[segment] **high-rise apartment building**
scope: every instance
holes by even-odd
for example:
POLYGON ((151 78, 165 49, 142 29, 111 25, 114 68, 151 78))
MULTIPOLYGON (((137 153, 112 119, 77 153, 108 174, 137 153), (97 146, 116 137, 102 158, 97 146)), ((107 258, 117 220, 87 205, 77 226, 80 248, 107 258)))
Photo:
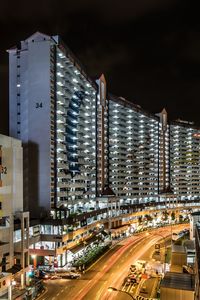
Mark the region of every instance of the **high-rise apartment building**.
POLYGON ((194 126, 190 123, 185 121, 170 122, 170 158, 169 162, 170 166, 170 171, 171 185, 174 191, 174 195, 181 200, 190 200, 199 199, 200 195, 200 187, 199 183, 200 175, 200 129, 194 126))
MULTIPOLYGON (((25 208, 29 209, 32 216, 41 217, 49 213, 53 208, 60 209, 67 207, 71 212, 82 207, 89 202, 92 206, 96 195, 96 107, 97 85, 89 79, 84 70, 58 36, 48 36, 38 32, 25 40, 18 46, 9 50, 10 89, 10 135, 22 140, 24 149, 24 196, 25 208)), ((66 219, 66 212, 60 210, 57 212, 52 210, 52 214, 61 214, 66 219)))
POLYGON ((52 257, 56 258, 60 267, 67 263, 67 251, 88 240, 98 227, 98 222, 104 224, 105 228, 110 228, 110 224, 122 224, 123 210, 129 213, 127 207, 133 208, 137 204, 161 201, 171 195, 173 199, 184 200, 192 200, 198 198, 200 190, 198 184, 200 176, 199 162, 200 140, 200 129, 180 121, 170 123, 167 118, 167 113, 164 108, 160 114, 154 115, 145 111, 139 106, 123 98, 110 95, 106 90, 106 81, 103 75, 95 82, 90 79, 79 62, 58 36, 50 36, 37 32, 22 42, 17 46, 9 49, 10 131, 11 136, 22 140, 24 151, 24 209, 30 211, 32 218, 36 218, 30 229, 30 254, 41 256, 52 262, 52 257))
POLYGON ((153 200, 159 193, 158 179, 159 165, 159 118, 144 111, 139 106, 132 103, 123 98, 112 96, 110 96, 109 101, 109 155, 109 182, 113 190, 120 199, 126 203, 137 203, 141 201, 153 200))

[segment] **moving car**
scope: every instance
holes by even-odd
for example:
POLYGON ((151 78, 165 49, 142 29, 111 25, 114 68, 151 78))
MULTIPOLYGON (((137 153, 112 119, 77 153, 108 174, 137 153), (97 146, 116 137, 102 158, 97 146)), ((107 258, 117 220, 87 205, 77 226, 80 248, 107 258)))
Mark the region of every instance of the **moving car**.
POLYGON ((136 283, 137 281, 136 277, 133 275, 131 275, 127 278, 129 278, 131 283, 136 283))
POLYGON ((131 279, 129 277, 125 277, 123 284, 124 285, 126 286, 131 284, 131 279))

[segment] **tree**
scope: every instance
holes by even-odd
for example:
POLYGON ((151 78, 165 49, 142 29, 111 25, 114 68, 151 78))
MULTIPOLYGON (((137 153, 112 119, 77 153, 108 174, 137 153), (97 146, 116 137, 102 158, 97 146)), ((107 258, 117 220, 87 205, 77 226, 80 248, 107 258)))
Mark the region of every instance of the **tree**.
POLYGON ((142 216, 138 217, 138 222, 139 224, 142 223, 142 216))
POLYGON ((167 211, 163 211, 162 214, 162 219, 166 221, 168 218, 169 213, 167 211))
POLYGON ((183 215, 180 214, 179 217, 179 221, 180 223, 183 222, 183 215))
POLYGON ((171 215, 171 220, 175 220, 175 212, 172 212, 171 215))

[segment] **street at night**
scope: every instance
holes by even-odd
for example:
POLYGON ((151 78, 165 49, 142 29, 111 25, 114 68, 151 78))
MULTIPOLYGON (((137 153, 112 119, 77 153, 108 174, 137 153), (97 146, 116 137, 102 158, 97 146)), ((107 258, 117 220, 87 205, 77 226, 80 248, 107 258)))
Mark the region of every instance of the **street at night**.
MULTIPOLYGON (((46 300, 50 299, 54 300, 67 299, 79 300, 83 299, 88 300, 94 299, 95 300, 109 300, 113 299, 128 300, 128 296, 122 293, 113 292, 109 292, 108 289, 110 286, 118 289, 122 289, 133 295, 137 291, 133 286, 129 286, 129 288, 123 288, 123 282, 129 271, 130 265, 134 263, 136 260, 141 259, 147 261, 150 259, 154 250, 154 246, 158 241, 163 242, 161 235, 164 237, 170 237, 171 233, 171 226, 167 227, 149 231, 149 236, 145 230, 145 232, 131 237, 119 242, 100 259, 93 265, 89 269, 86 273, 82 275, 80 279, 68 280, 64 279, 50 280, 46 282, 47 291, 44 296, 41 296, 40 300, 46 300)), ((189 226, 184 224, 182 225, 173 226, 173 232, 177 232, 189 226)))
POLYGON ((0 18, 1 30, 0 59, 0 300, 200 300, 200 119, 199 115, 200 103, 200 22, 198 1, 174 0, 101 0, 60 0, 8 1, 1 2, 0 18))

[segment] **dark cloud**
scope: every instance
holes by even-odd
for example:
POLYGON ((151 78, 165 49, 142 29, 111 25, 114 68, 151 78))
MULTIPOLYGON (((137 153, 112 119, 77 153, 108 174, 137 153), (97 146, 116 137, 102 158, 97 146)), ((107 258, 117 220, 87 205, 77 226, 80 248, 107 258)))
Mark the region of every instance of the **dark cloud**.
POLYGON ((30 22, 33 20, 37 21, 64 16, 68 16, 74 14, 78 12, 83 13, 88 13, 97 15, 101 16, 101 19, 106 20, 111 22, 115 21, 127 21, 133 18, 137 18, 144 15, 148 13, 167 9, 176 4, 178 0, 126 0, 122 3, 121 1, 111 0, 93 1, 95 0, 67 0, 59 0, 59 2, 54 0, 47 0, 23 1, 13 1, 12 5, 12 9, 9 1, 1 3, 0 19, 7 24, 8 18, 12 21, 22 21, 30 22))

